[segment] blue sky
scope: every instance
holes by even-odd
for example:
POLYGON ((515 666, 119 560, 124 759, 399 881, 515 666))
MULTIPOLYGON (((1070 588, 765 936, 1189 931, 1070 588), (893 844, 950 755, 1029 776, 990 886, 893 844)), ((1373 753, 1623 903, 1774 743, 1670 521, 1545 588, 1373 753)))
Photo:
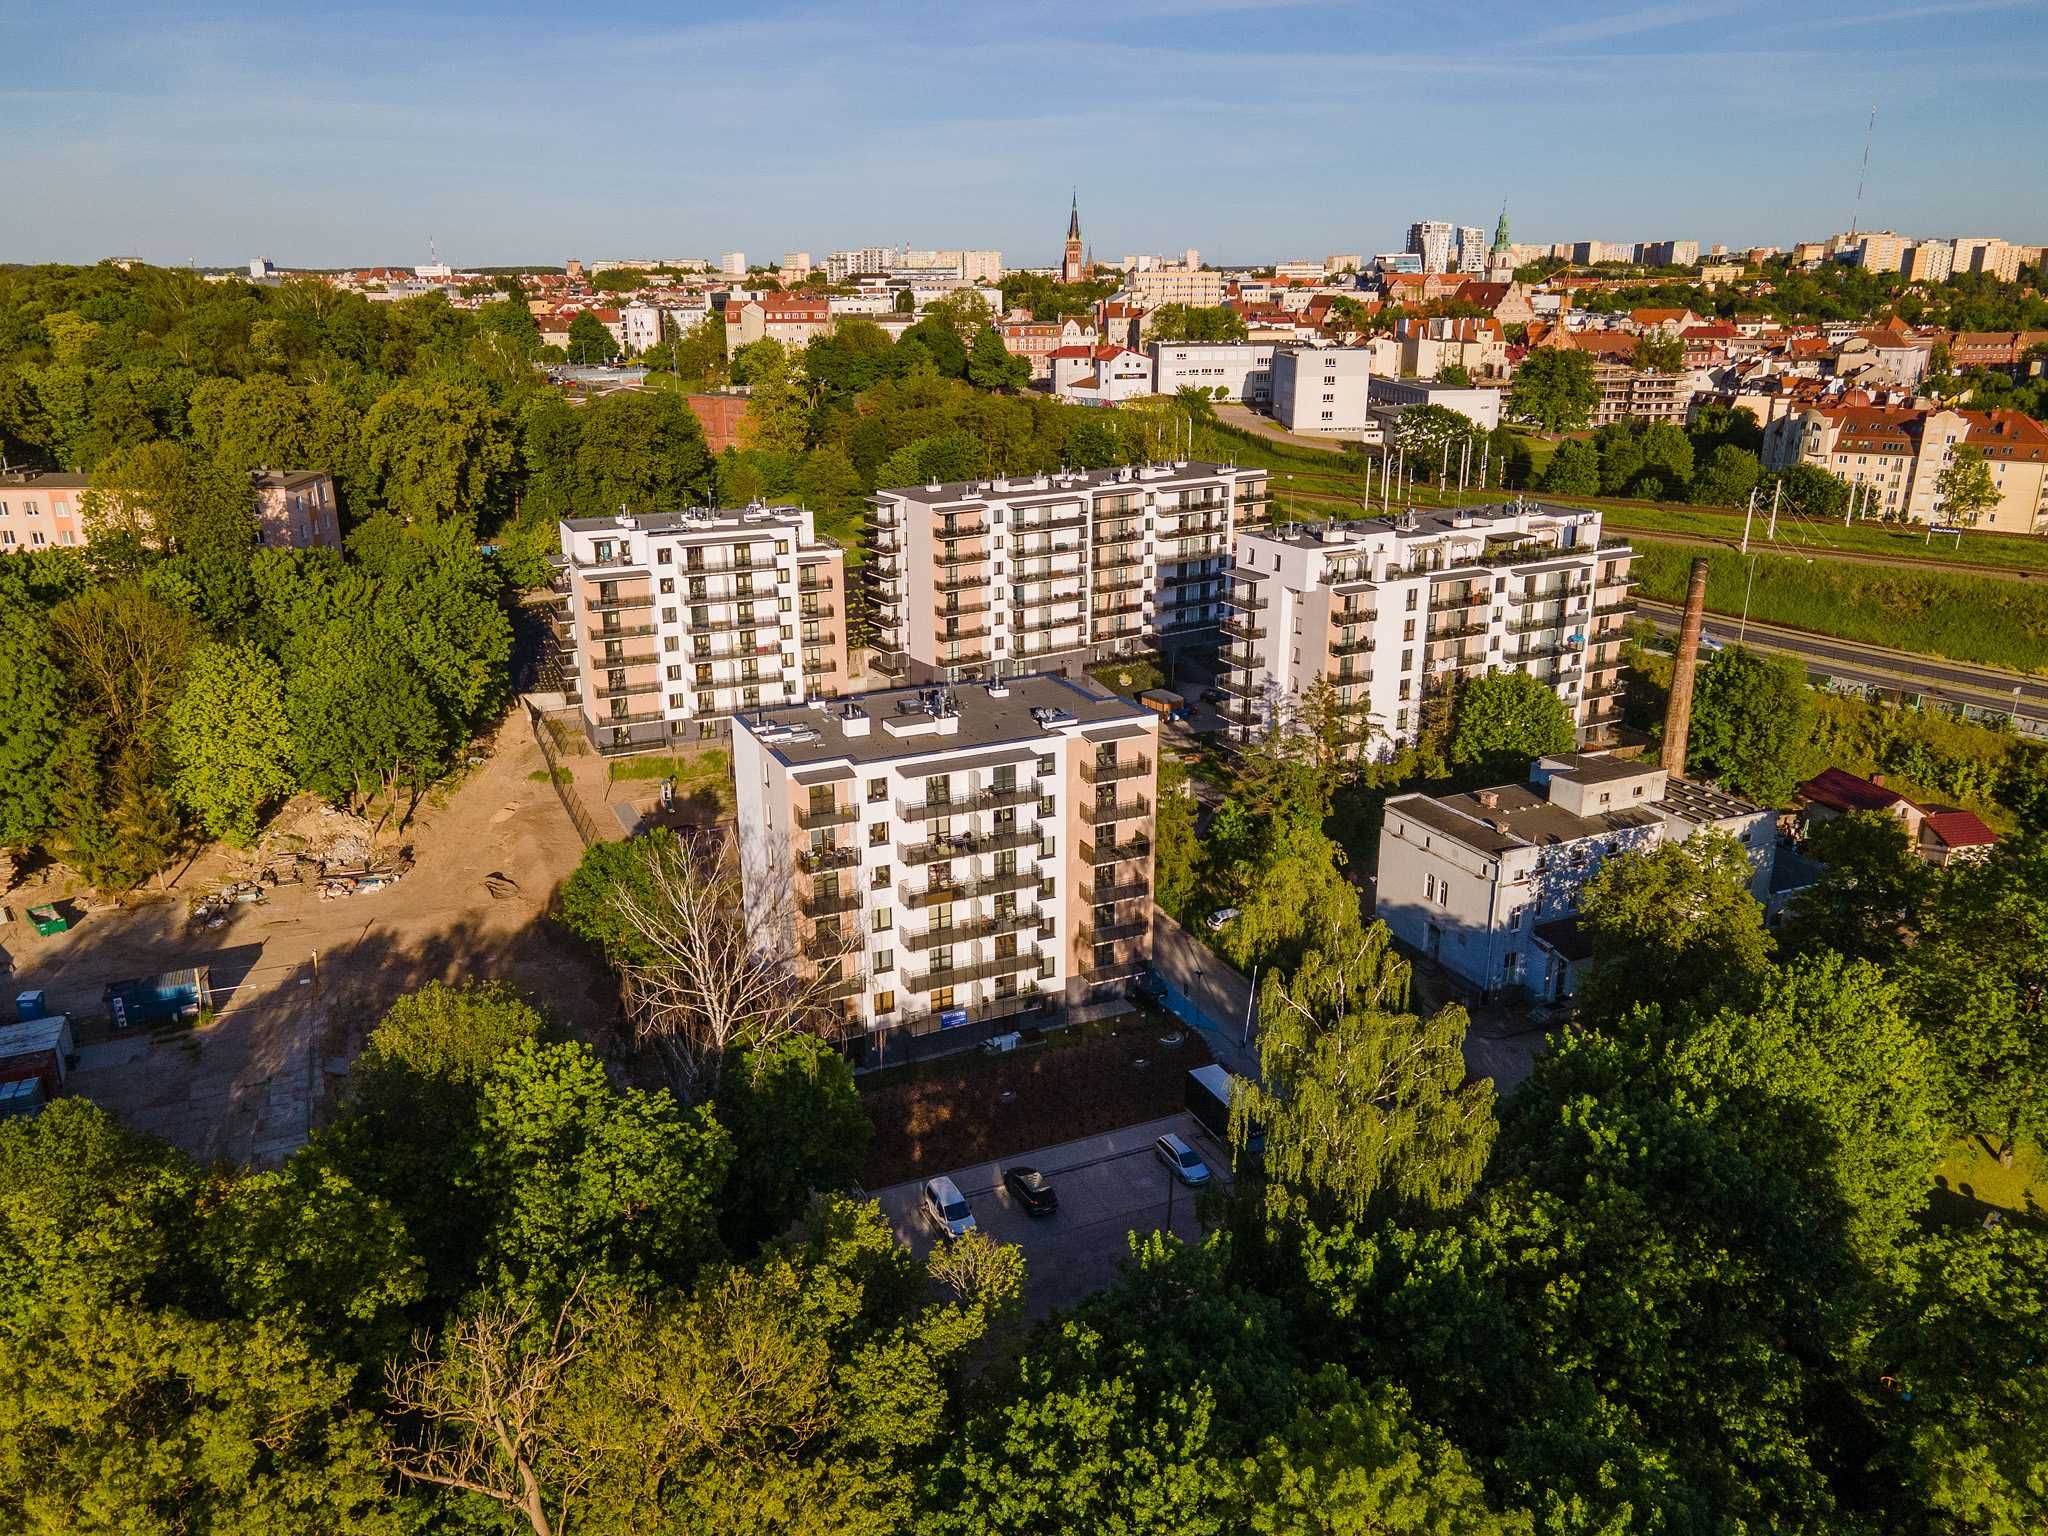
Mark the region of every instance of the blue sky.
POLYGON ((2 260, 86 260, 127 252, 160 262, 322 264, 424 261, 430 236, 455 265, 747 251, 755 259, 864 244, 1001 247, 1011 265, 1054 260, 1072 185, 1097 255, 1196 247, 1216 261, 1394 249, 1412 218, 1491 224, 1505 198, 1517 239, 1673 237, 1782 244, 1847 225, 1870 105, 1880 106, 1863 226, 2048 240, 2048 0, 1722 0, 1719 4, 1484 0, 1015 0, 995 5, 767 0, 737 13, 681 3, 221 6, 0 0, 2 260))

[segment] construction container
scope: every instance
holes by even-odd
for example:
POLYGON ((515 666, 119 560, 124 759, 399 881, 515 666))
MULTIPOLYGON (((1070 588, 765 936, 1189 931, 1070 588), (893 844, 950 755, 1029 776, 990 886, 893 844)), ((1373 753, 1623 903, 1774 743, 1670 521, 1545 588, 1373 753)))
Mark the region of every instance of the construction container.
POLYGON ((44 1098, 56 1097, 62 1090, 77 1055, 67 1017, 58 1015, 0 1027, 0 1084, 32 1079, 39 1082, 44 1098))
POLYGON ((137 1025, 153 1025, 192 1021, 212 1005, 208 967, 195 967, 109 983, 102 995, 115 1028, 124 1029, 137 1025))
POLYGON ((38 905, 28 909, 27 916, 39 936, 50 936, 68 931, 69 922, 54 905, 38 905))
POLYGON ((0 1120, 11 1118, 32 1116, 40 1112, 46 1100, 40 1079, 28 1078, 0 1084, 0 1120))
POLYGON ((27 1021, 49 1016, 45 992, 39 989, 23 991, 17 994, 15 1001, 16 1017, 18 1021, 27 1021))

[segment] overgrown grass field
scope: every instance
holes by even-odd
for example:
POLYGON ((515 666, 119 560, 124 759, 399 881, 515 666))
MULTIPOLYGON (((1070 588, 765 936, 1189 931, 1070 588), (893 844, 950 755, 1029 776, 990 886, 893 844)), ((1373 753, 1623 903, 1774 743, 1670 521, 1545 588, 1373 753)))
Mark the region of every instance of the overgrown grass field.
MULTIPOLYGON (((1846 639, 1957 660, 2033 672, 2048 671, 2048 587, 1956 572, 1892 569, 1769 554, 1751 556, 1757 568, 1747 610, 1751 619, 1797 627, 1846 639)), ((1683 601, 1691 561, 1702 553, 1698 547, 1639 540, 1635 570, 1643 597, 1674 603, 1683 601)), ((1709 552, 1708 607, 1729 616, 1742 612, 1750 562, 1733 550, 1709 552)))
MULTIPOLYGON (((1846 529, 1837 523, 1794 522, 1781 517, 1777 542, 1763 540, 1768 518, 1760 512, 1752 525, 1751 550, 1762 548, 1799 556, 1826 556, 1832 553, 1878 554, 1937 563, 1993 565, 2018 570, 2048 572, 2048 540, 2012 534, 1970 533, 1961 537, 1935 535, 1930 542, 1925 531, 1878 524, 1858 524, 1846 529)), ((1744 516, 1742 510, 1668 505, 1649 506, 1606 504, 1604 523, 1614 529, 1681 534, 1719 539, 1740 540, 1744 516)))

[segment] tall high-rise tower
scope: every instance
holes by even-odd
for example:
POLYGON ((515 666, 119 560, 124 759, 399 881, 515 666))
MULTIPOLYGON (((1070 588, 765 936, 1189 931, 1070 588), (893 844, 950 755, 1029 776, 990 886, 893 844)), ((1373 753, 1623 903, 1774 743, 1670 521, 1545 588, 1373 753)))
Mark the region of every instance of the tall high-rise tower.
POLYGON ((1070 207, 1070 219, 1065 243, 1061 274, 1062 283, 1078 283, 1085 280, 1087 266, 1078 218, 1077 190, 1070 207))

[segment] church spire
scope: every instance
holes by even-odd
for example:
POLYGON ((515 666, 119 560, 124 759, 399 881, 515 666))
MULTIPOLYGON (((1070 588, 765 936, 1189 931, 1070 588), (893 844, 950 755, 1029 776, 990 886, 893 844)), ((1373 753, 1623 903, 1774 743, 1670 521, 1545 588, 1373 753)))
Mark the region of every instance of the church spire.
POLYGON ((1081 236, 1078 218, 1078 196, 1076 187, 1073 194, 1073 198, 1070 208, 1070 219, 1067 240, 1079 240, 1081 236))

